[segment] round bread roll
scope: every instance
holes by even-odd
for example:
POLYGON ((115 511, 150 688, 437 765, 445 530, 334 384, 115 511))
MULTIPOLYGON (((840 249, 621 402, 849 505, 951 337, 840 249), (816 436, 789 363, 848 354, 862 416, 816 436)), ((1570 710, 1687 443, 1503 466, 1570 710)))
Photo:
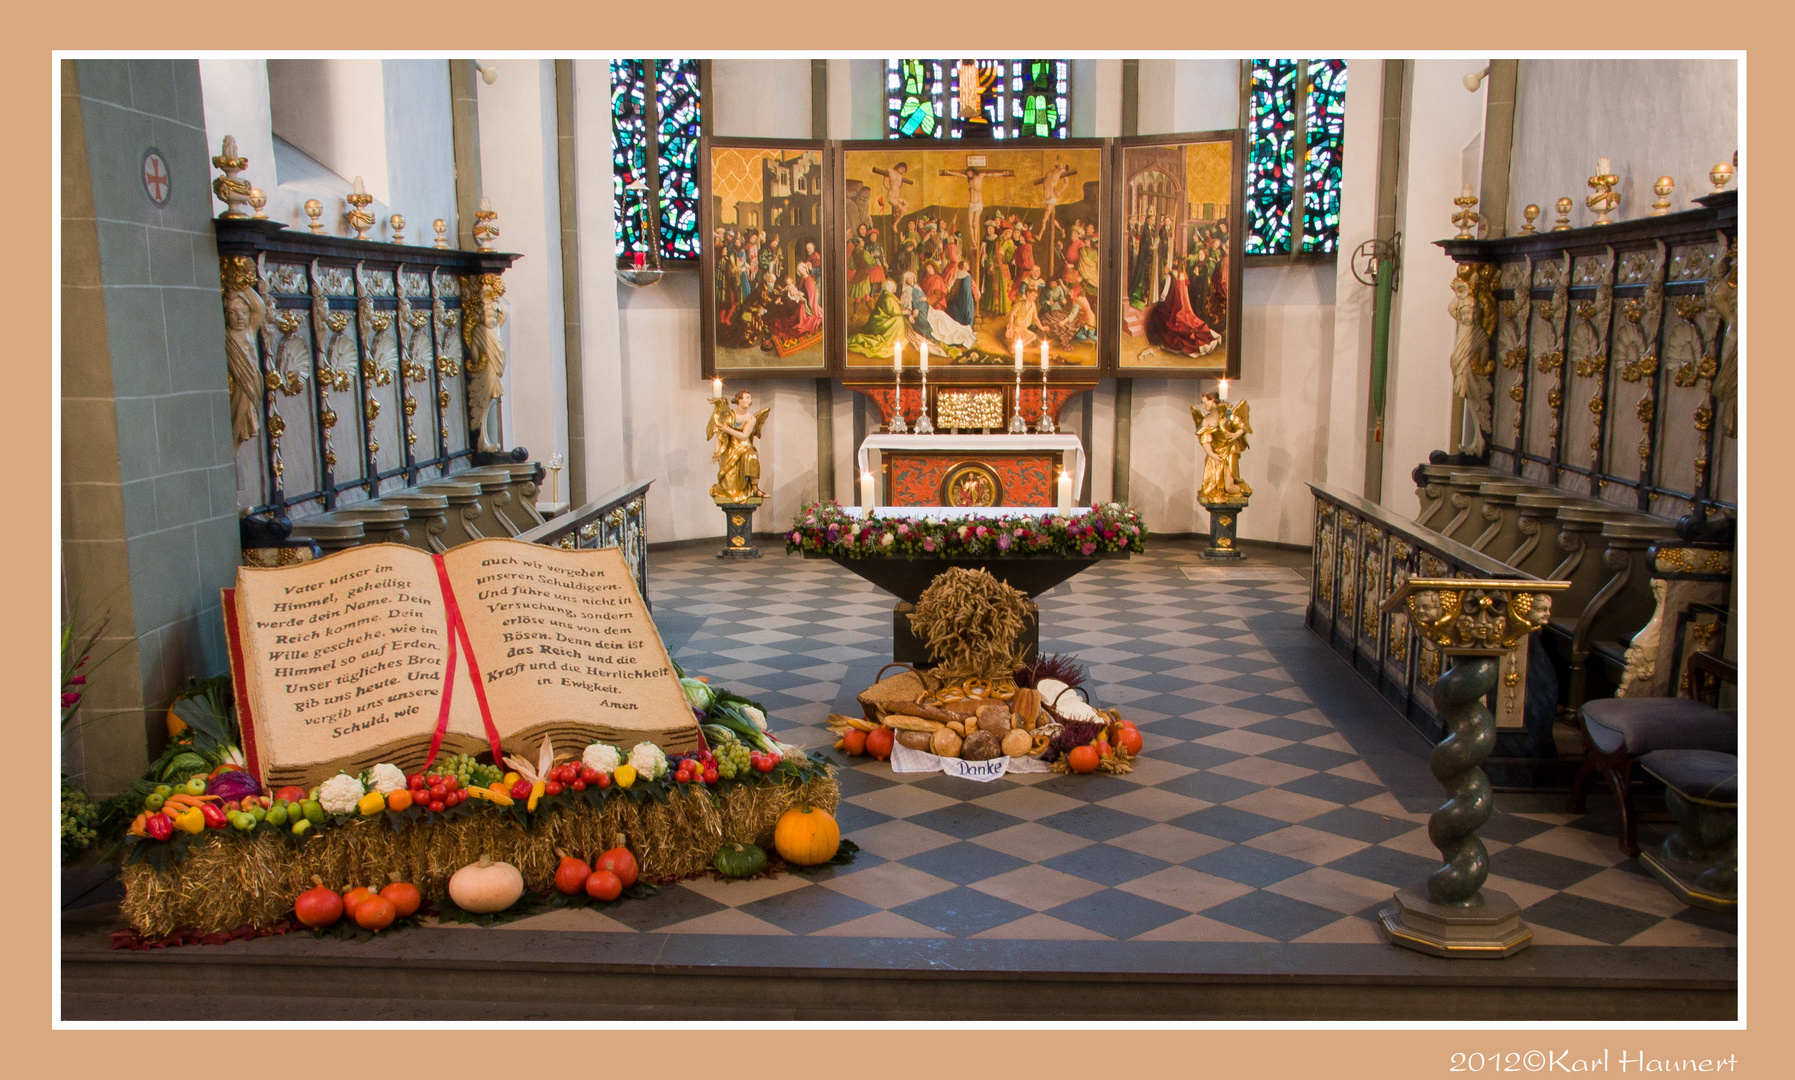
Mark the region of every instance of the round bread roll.
POLYGON ((896 737, 897 743, 912 749, 930 751, 930 743, 931 733, 924 731, 898 731, 896 737))
POLYGON ((1027 730, 1018 728, 1010 731, 1002 738, 1001 747, 1004 755, 1012 757, 1028 756, 1032 750, 1034 740, 1027 730))
POLYGON ((1002 756, 1002 747, 999 739, 988 732, 981 730, 971 734, 965 739, 961 749, 961 758, 970 761, 982 761, 1002 756))
POLYGON ((962 738, 954 732, 945 728, 933 733, 930 738, 929 750, 938 756, 951 758, 959 756, 962 748, 962 738))
POLYGON ((1011 715, 1008 707, 999 702, 984 705, 977 710, 977 722, 979 730, 984 731, 1000 739, 1011 730, 1011 715))

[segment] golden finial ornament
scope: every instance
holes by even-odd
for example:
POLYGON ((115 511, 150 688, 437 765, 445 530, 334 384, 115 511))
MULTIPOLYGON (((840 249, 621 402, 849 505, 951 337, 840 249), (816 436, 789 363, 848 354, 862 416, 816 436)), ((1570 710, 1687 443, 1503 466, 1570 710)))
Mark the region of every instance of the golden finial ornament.
POLYGON ((376 217, 365 209, 373 200, 373 196, 366 192, 362 176, 357 175, 354 179, 354 190, 344 199, 351 208, 347 215, 348 224, 354 229, 356 239, 367 239, 367 231, 376 224, 376 217))
POLYGON ((252 188, 249 182, 237 175, 247 168, 247 159, 239 155, 236 140, 227 134, 222 140, 221 153, 211 159, 212 165, 225 174, 213 180, 213 190, 218 199, 227 205, 220 218, 241 219, 251 217, 242 208, 249 205, 252 188))
POLYGON ((1571 228, 1569 216, 1574 205, 1573 200, 1569 197, 1563 197, 1556 201, 1555 208, 1558 215, 1552 231, 1567 231, 1571 228))
POLYGON ((252 217, 257 220, 267 220, 267 214, 263 212, 267 202, 266 194, 259 187, 251 187, 249 197, 249 204, 254 210, 252 217))
POLYGON ((404 242, 403 230, 406 223, 404 216, 396 213, 389 216, 388 225, 391 243, 400 244, 404 242))
POLYGON ((435 234, 434 247, 440 249, 447 249, 449 245, 446 235, 446 221, 442 218, 438 218, 433 221, 433 230, 435 234))
POLYGON ((309 225, 310 231, 316 234, 323 234, 326 230, 321 221, 322 211, 322 203, 316 198, 307 200, 304 204, 304 213, 311 219, 309 225))
POLYGON ((498 215, 491 207, 490 198, 482 197, 476 215, 476 222, 473 232, 477 247, 481 250, 492 250, 492 245, 500 234, 500 229, 495 223, 498 215))
POLYGON ((1449 219, 1460 230, 1454 239, 1475 239, 1475 231, 1480 220, 1479 216, 1474 209, 1478 203, 1478 199, 1470 185, 1466 184, 1463 188, 1461 195, 1453 199, 1454 204, 1461 209, 1449 219))
POLYGON ((1525 224, 1519 234, 1529 235, 1537 233, 1534 223, 1541 213, 1540 205, 1529 203, 1523 210, 1523 216, 1525 220, 1525 224))
POLYGON ((1734 166, 1727 162, 1720 162, 1715 165, 1710 172, 1709 177, 1714 184, 1713 193, 1722 192, 1734 175, 1734 166))
POLYGON ((1619 204, 1621 198, 1612 191, 1620 178, 1611 171, 1609 158, 1599 158, 1596 174, 1588 178, 1587 184, 1595 193, 1585 198, 1586 206, 1598 215, 1593 225, 1600 226, 1614 224, 1609 215, 1619 204))
POLYGON ((1671 204, 1670 197, 1674 189, 1674 180, 1671 176, 1665 175, 1658 178, 1653 186, 1653 191, 1659 197, 1651 204, 1652 210, 1652 216, 1661 216, 1670 212, 1671 204))

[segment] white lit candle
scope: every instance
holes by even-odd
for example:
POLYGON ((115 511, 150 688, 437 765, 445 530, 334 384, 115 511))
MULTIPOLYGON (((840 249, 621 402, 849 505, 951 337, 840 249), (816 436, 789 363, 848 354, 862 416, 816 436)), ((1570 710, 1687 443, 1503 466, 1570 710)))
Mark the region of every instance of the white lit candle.
POLYGON ((1015 366, 1018 371, 1022 370, 1024 366, 1024 344, 1019 336, 1014 342, 1015 358, 1015 366))
POLYGON ((900 370, 902 366, 903 348, 903 340, 899 339, 893 343, 892 358, 892 364, 894 371, 900 370))
POLYGON ((1047 369, 1049 365, 1049 343, 1045 340, 1041 341, 1040 356, 1040 364, 1043 369, 1047 369))
POLYGON ((874 480, 872 474, 868 471, 863 471, 860 481, 860 500, 863 517, 870 517, 872 513, 874 504, 874 480))
POLYGON ((1228 381, 1226 377, 1220 379, 1219 388, 1219 400, 1224 401, 1228 400, 1228 381))
POLYGON ((722 381, 720 377, 715 377, 713 380, 713 398, 722 398, 722 381))
POLYGON ((1466 198, 1470 198, 1474 197, 1474 192, 1472 186, 1467 183, 1462 187, 1461 197, 1466 198))
POLYGON ((1069 514, 1072 504, 1072 480, 1067 471, 1062 469, 1059 476, 1058 487, 1057 512, 1063 516, 1069 514))
POLYGON ((920 370, 926 375, 929 365, 929 349, 927 341, 923 341, 920 346, 920 370))
POLYGON ((1610 172, 1610 159, 1603 157, 1598 160, 1597 175, 1608 175, 1610 172))

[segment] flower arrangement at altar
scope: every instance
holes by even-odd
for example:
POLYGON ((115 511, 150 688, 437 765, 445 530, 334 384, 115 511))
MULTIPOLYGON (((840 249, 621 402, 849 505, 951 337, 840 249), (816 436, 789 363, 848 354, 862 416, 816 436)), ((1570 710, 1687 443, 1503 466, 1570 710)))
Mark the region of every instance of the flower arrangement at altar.
POLYGON ((1144 552, 1148 531, 1136 509, 1113 501, 1072 516, 939 517, 879 516, 867 518, 851 515, 832 499, 808 503, 798 511, 786 536, 788 552, 804 551, 851 557, 886 556, 934 557, 1055 555, 1065 557, 1090 556, 1101 553, 1144 552))

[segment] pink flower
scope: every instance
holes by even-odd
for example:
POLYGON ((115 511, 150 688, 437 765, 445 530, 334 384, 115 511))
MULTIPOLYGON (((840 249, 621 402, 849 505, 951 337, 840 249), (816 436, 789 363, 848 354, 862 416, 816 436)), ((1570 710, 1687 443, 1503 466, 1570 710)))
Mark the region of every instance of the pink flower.
POLYGON ((1001 534, 997 538, 996 545, 999 550, 1006 551, 1011 547, 1011 540, 1009 536, 1001 534))
POLYGON ((79 702, 81 698, 81 694, 77 692, 69 692, 62 695, 62 703, 65 707, 74 705, 79 702))
POLYGON ((1081 554, 1086 555, 1092 555, 1096 549, 1096 544, 1087 541, 1080 548, 1081 554))
POLYGON ((71 678, 68 682, 72 685, 85 685, 87 681, 86 676, 78 675, 71 678))
POLYGON ((933 537, 926 537, 923 542, 923 550, 930 552, 935 551, 936 547, 935 541, 933 537))

